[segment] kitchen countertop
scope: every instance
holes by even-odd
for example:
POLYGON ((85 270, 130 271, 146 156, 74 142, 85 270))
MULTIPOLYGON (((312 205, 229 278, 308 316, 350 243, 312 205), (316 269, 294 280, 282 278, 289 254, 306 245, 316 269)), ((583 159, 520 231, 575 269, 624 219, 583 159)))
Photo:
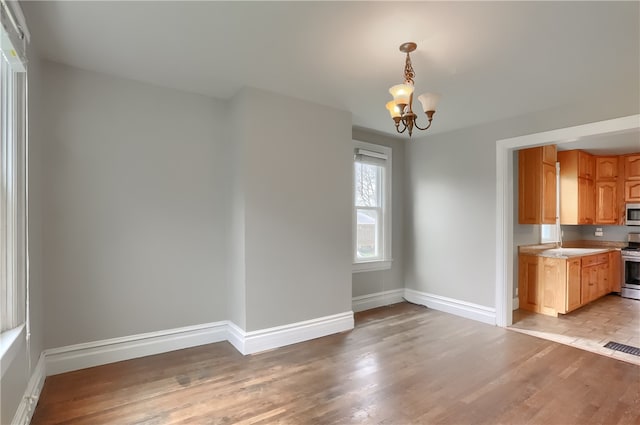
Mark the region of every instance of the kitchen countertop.
POLYGON ((536 256, 555 258, 569 258, 600 254, 615 250, 619 250, 627 244, 623 242, 603 241, 570 241, 563 243, 562 248, 558 248, 555 243, 518 246, 518 254, 538 255, 536 256))

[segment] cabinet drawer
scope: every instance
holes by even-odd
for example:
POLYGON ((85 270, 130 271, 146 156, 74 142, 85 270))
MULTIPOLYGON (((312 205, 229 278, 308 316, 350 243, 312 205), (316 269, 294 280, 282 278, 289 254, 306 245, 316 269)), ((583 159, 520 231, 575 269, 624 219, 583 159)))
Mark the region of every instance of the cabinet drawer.
POLYGON ((602 253, 604 254, 599 254, 595 255, 587 256, 582 257, 582 267, 588 267, 594 265, 605 263, 608 263, 608 253, 602 253))

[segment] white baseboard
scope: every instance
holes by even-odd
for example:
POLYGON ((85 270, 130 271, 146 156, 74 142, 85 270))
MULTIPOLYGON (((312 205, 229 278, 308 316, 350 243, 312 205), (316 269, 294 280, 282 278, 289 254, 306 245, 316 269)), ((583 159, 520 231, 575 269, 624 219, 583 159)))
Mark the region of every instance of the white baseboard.
POLYGON ((354 312, 358 312, 402 302, 404 294, 404 289, 392 290, 384 291, 352 298, 352 307, 354 312))
POLYGON ((245 352, 245 340, 246 332, 239 327, 234 323, 229 321, 227 328, 227 339, 229 343, 233 345, 236 350, 244 355, 248 353, 245 352))
POLYGON ((246 332, 230 321, 224 321, 110 339, 44 350, 43 354, 46 376, 58 374, 100 365, 147 356, 222 341, 229 341, 242 355, 251 354, 353 329, 354 325, 353 311, 343 313, 286 325, 256 331, 246 332))
POLYGON ((46 370, 47 376, 120 361, 182 349, 227 340, 227 321, 218 322, 135 335, 80 344, 45 350, 46 370))
POLYGON ((11 423, 14 425, 28 425, 31 420, 46 378, 45 363, 45 358, 44 353, 42 353, 33 371, 24 393, 24 395, 18 407, 11 423))
POLYGON ((323 317, 281 326, 254 331, 246 332, 237 327, 234 323, 229 326, 230 332, 230 336, 229 340, 243 355, 252 354, 321 337, 350 330, 354 328, 354 320, 352 311, 323 317))
POLYGON ((519 307, 519 297, 514 297, 512 302, 513 304, 512 310, 517 310, 519 307))
POLYGON ((441 296, 418 291, 406 288, 405 290, 405 299, 410 302, 426 306, 430 308, 493 325, 496 325, 496 309, 476 304, 441 296))

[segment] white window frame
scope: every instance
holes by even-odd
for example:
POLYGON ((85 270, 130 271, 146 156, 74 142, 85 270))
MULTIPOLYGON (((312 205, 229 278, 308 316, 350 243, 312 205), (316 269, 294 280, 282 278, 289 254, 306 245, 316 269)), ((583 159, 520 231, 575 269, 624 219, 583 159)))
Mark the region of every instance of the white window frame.
MULTIPOLYGON (((0 353, 1 377, 7 371, 13 359, 29 336, 28 307, 28 232, 27 197, 28 175, 27 96, 26 61, 24 55, 27 33, 25 23, 18 24, 22 29, 21 35, 12 29, 15 25, 15 19, 9 17, 4 1, 0 13, 0 59, 2 63, 2 87, 0 91, 0 148, 2 152, 0 166, 1 192, 0 215, 0 256, 2 279, 0 286, 0 296, 2 304, 0 315, 0 353)), ((20 8, 13 4, 14 11, 20 8)))
POLYGON ((358 260, 356 249, 357 225, 357 209, 355 203, 355 158, 353 162, 351 183, 352 192, 352 272, 356 273, 361 272, 384 270, 390 269, 392 265, 392 169, 392 149, 389 147, 365 142, 357 140, 353 140, 353 152, 357 149, 362 149, 381 154, 386 155, 387 159, 383 168, 382 177, 383 182, 382 187, 382 228, 381 235, 382 241, 381 246, 382 252, 381 259, 371 260, 358 260))

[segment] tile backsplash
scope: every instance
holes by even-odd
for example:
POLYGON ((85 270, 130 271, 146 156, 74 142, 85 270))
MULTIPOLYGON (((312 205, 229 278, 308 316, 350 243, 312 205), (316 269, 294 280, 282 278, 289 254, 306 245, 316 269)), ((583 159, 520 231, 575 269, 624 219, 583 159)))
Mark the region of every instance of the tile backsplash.
POLYGON ((640 226, 617 226, 595 225, 563 225, 561 227, 563 231, 563 240, 592 240, 613 241, 626 242, 628 233, 640 233, 640 226), (603 236, 594 236, 597 228, 603 229, 603 236))

